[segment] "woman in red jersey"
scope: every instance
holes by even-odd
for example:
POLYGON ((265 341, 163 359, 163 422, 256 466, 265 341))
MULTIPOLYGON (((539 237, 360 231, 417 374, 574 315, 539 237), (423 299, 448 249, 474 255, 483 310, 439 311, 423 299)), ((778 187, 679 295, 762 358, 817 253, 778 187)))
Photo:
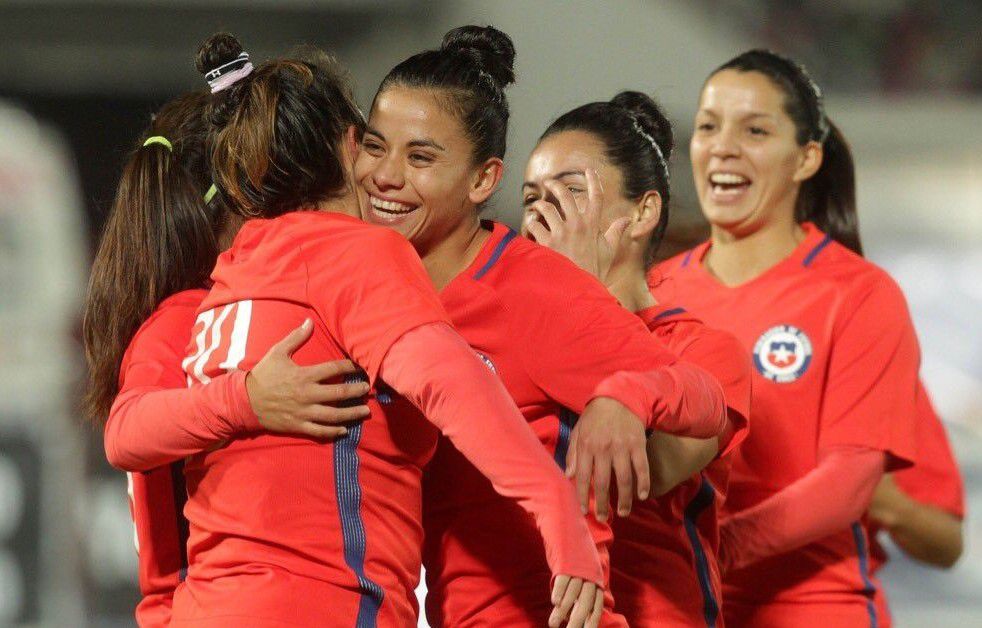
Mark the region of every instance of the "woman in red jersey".
MULTIPOLYGON (((221 247, 229 243, 240 222, 205 196, 209 183, 206 150, 207 124, 203 116, 209 97, 204 92, 187 94, 168 103, 157 114, 124 168, 110 216, 93 265, 84 313, 83 330, 89 370, 85 404, 88 415, 106 423, 107 444, 129 436, 128 432, 140 426, 129 415, 144 394, 169 388, 186 390, 186 379, 181 364, 197 310, 205 295, 208 275, 221 247)), ((143 596, 136 610, 136 621, 142 628, 169 626, 173 594, 187 567, 185 545, 188 525, 181 512, 186 496, 180 455, 157 460, 119 455, 115 448, 108 449, 110 462, 130 464, 128 478, 139 560, 139 585, 143 596)), ((199 420, 198 449, 227 437, 234 431, 263 428, 294 432, 304 425, 292 420, 302 410, 268 394, 290 378, 305 375, 287 361, 271 359, 253 378, 252 406, 246 397, 242 375, 231 375, 199 390, 190 401, 199 420), (257 425, 252 407, 280 420, 257 425), (222 399, 231 392, 243 400, 230 408, 222 399)), ((331 416, 342 419, 368 409, 363 405, 353 409, 327 409, 322 421, 331 416)), ((363 391, 337 395, 333 389, 317 399, 328 403, 360 395, 363 391)), ((327 365, 328 369, 350 370, 350 363, 327 365)), ((324 427, 326 437, 337 427, 324 427)))
MULTIPOLYGON (((499 376, 549 453, 564 466, 568 449, 575 454, 578 485, 585 508, 591 476, 595 481, 597 519, 591 520, 602 553, 611 539, 606 517, 612 469, 617 481, 618 512, 628 514, 638 475, 640 497, 647 497, 648 466, 645 454, 645 428, 707 438, 719 436, 727 424, 722 391, 710 374, 676 360, 636 317, 619 306, 602 285, 561 256, 520 237, 505 226, 480 220, 480 209, 497 187, 502 172, 508 114, 504 87, 513 81, 514 48, 508 36, 490 27, 465 26, 447 33, 440 49, 424 51, 398 64, 384 79, 375 98, 354 171, 370 198, 365 220, 397 230, 415 246, 457 330, 499 376), (570 431, 579 412, 578 438, 571 443, 570 431)), ((433 626, 485 625, 538 626, 559 618, 535 594, 550 578, 542 545, 528 516, 492 491, 450 442, 443 440, 424 480, 425 565, 427 572, 427 618, 433 626)), ((607 604, 603 625, 625 625, 607 604)))
POLYGON ((733 428, 737 431, 716 439, 701 441, 658 434, 649 437, 648 450, 654 497, 638 505, 631 516, 615 522, 611 561, 611 588, 618 609, 632 626, 719 626, 720 578, 717 562, 718 514, 727 488, 730 452, 745 437, 750 398, 750 365, 745 351, 731 334, 707 327, 677 303, 656 302, 644 280, 668 223, 670 193, 668 163, 674 144, 672 127, 653 99, 639 92, 622 92, 607 102, 588 103, 563 114, 545 130, 527 163, 522 193, 525 213, 524 229, 540 243, 563 254, 599 278, 625 308, 636 313, 659 339, 681 358, 706 369, 722 383, 733 428))
MULTIPOLYGON (((252 68, 236 39, 223 33, 208 40, 199 53, 198 68, 218 85, 226 75, 240 78, 216 102, 210 117, 214 126, 213 173, 220 197, 239 215, 260 217, 247 223, 214 268, 212 289, 200 307, 184 369, 195 387, 237 370, 249 370, 278 338, 307 318, 313 322, 313 337, 294 354, 299 364, 351 356, 374 387, 370 420, 355 423, 335 442, 270 434, 239 435, 218 448, 191 457, 185 466, 189 497, 185 511, 190 522, 188 576, 176 592, 172 625, 223 626, 231 622, 247 626, 407 626, 417 621, 413 591, 420 567, 420 476, 441 431, 493 482, 496 489, 522 503, 541 527, 555 584, 552 598, 575 614, 569 625, 581 626, 599 597, 600 565, 568 484, 539 446, 498 381, 452 329, 415 253, 401 237, 355 219, 362 197, 351 177, 353 155, 363 121, 336 66, 327 58, 274 60, 252 68), (510 447, 488 447, 504 438, 510 447), (423 411, 425 420, 404 399, 423 411)), ((545 599, 548 583, 537 593, 545 599)))
POLYGON ((681 303, 711 325, 732 332, 753 355, 753 431, 735 455, 721 533, 725 622, 730 626, 882 626, 874 605, 868 542, 862 520, 882 473, 905 466, 914 456, 914 412, 919 350, 902 293, 885 272, 862 258, 856 224, 853 164, 843 136, 825 115, 820 91, 801 66, 772 52, 756 50, 738 56, 712 73, 702 89, 691 145, 692 168, 702 211, 711 226, 711 240, 656 267, 649 276, 655 296, 681 303))

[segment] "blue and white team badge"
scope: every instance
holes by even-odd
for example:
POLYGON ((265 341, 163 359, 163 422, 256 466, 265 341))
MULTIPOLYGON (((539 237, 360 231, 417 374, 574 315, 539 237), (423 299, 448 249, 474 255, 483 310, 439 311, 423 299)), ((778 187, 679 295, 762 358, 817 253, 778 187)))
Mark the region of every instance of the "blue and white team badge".
POLYGON ((753 358, 756 368, 765 378, 778 383, 787 383, 795 381, 801 377, 809 366, 812 356, 812 345, 806 334, 796 327, 789 325, 779 325, 769 329, 760 336, 753 349, 753 358))

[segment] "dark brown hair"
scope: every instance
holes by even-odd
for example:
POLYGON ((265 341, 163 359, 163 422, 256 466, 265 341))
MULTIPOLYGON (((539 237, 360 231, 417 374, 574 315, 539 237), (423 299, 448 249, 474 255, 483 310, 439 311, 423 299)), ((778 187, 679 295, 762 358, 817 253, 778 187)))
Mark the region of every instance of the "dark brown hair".
POLYGON ((382 81, 375 98, 392 85, 438 90, 446 95, 450 111, 457 117, 473 145, 472 164, 479 164, 492 157, 503 158, 505 153, 509 108, 504 88, 515 81, 514 70, 515 49, 511 39, 505 33, 490 26, 467 25, 453 29, 446 34, 439 49, 429 50, 416 54, 395 66, 382 81))
POLYGON ((802 65, 786 57, 770 51, 758 49, 743 53, 720 66, 710 76, 727 69, 732 69, 742 72, 758 72, 769 78, 783 93, 785 98, 785 110, 796 126, 796 141, 802 146, 813 140, 823 145, 823 160, 819 170, 801 186, 795 208, 795 218, 798 223, 811 221, 835 240, 858 254, 862 255, 855 196, 855 169, 849 145, 840 130, 826 117, 821 90, 802 65))
POLYGON ((182 290, 205 287, 219 251, 219 238, 226 216, 219 202, 205 203, 204 195, 211 184, 207 163, 207 125, 204 115, 209 97, 204 91, 180 96, 163 107, 154 117, 124 167, 92 268, 84 307, 83 338, 89 370, 83 408, 89 418, 105 421, 118 388, 119 370, 122 357, 135 332, 165 298, 182 290), (172 147, 160 143, 142 144, 151 136, 163 136, 172 147))
MULTIPOLYGON (((216 94, 209 117, 213 132, 212 172, 220 195, 232 211, 247 217, 273 217, 300 209, 311 208, 320 202, 338 196, 346 187, 346 170, 341 161, 340 148, 345 132, 353 125, 360 134, 364 127, 364 119, 354 102, 347 77, 337 62, 326 54, 309 49, 292 58, 277 59, 260 64, 252 73, 216 94)), ((197 70, 206 74, 237 59, 243 50, 237 39, 228 33, 217 33, 201 46, 196 59, 197 70)))
POLYGON ((674 148, 674 136, 671 124, 657 103, 649 95, 634 91, 623 91, 614 96, 610 101, 589 103, 576 108, 562 115, 545 130, 539 141, 559 132, 577 130, 592 134, 604 145, 606 159, 622 174, 623 184, 621 193, 625 198, 637 200, 650 190, 656 190, 662 198, 661 214, 647 247, 645 255, 646 265, 651 265, 668 223, 670 198, 670 181, 668 161, 674 148))

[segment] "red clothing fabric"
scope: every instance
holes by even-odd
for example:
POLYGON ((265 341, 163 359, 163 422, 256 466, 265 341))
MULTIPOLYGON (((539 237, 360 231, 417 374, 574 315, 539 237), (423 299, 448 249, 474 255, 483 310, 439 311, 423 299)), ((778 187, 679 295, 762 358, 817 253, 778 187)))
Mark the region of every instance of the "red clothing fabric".
MULTIPOLYGON (((683 304, 709 325, 732 332, 750 353, 753 361, 753 430, 734 457, 725 511, 735 513, 751 507, 784 489, 816 467, 821 453, 840 446, 864 447, 887 453, 888 471, 900 468, 915 457, 913 403, 920 354, 903 295, 887 273, 830 239, 813 225, 804 224, 805 238, 787 258, 745 284, 729 287, 720 283, 702 265, 710 245, 709 241, 656 267, 648 279, 658 300, 683 304)), ((800 609, 777 626, 789 626, 831 608, 871 620, 873 583, 870 577, 867 540, 860 522, 791 553, 767 559, 724 578, 725 615, 730 628, 764 624, 752 619, 764 611, 744 617, 738 607, 760 607, 775 603, 800 609)))
POLYGON ((751 369, 747 352, 732 334, 708 327, 681 307, 660 304, 637 313, 653 334, 681 359, 701 367, 716 377, 725 393, 730 427, 725 437, 720 437, 720 455, 705 468, 661 497, 636 503, 630 517, 614 519, 614 540, 611 550, 611 586, 618 612, 623 614, 631 626, 674 626, 681 628, 696 626, 720 626, 721 579, 717 560, 719 544, 718 517, 727 490, 731 453, 747 436, 751 394, 751 369))
MULTIPOLYGON (((129 360, 124 356, 125 380, 112 406, 104 431, 104 444, 107 460, 115 467, 129 472, 146 471, 181 460, 241 433, 262 430, 261 426, 250 405, 245 384, 246 372, 237 371, 216 377, 209 384, 189 390, 182 363, 194 321, 195 310, 208 291, 196 290, 177 294, 182 310, 155 320, 153 327, 164 325, 162 329, 145 335, 129 360)), ((170 298, 164 302, 170 309, 179 307, 170 298)))
POLYGON ((722 522, 720 533, 725 553, 721 565, 726 573, 747 568, 760 560, 789 552, 826 537, 862 518, 867 509, 875 489, 883 475, 885 454, 877 450, 855 447, 838 447, 822 453, 816 467, 804 476, 758 504, 730 516, 722 522))
POLYGON ((497 493, 514 500, 533 516, 545 545, 547 560, 552 573, 578 577, 594 583, 604 582, 597 550, 590 542, 585 520, 579 516, 579 506, 572 486, 559 471, 524 421, 477 421, 479 428, 474 427, 474 399, 495 399, 498 406, 517 410, 501 382, 449 326, 428 325, 413 330, 393 345, 384 361, 383 372, 388 381, 399 382, 407 392, 406 396, 429 417, 457 450, 468 453, 470 461, 493 485, 497 493), (446 349, 455 345, 466 360, 455 359, 446 349), (453 387, 438 385, 445 381, 456 381, 453 387), (495 443, 507 443, 507 447, 494 447, 495 443))
MULTIPOLYGON (((922 382, 918 381, 916 396, 916 416, 917 452, 914 466, 893 473, 893 478, 900 489, 918 502, 939 508, 959 518, 965 518, 965 509, 963 480, 943 425, 922 382)), ((868 532, 871 554, 871 570, 874 575, 880 570, 889 558, 886 552, 877 540, 878 527, 870 525, 868 532)), ((878 616, 883 618, 879 628, 888 628, 890 617, 887 600, 882 587, 877 587, 875 599, 878 616)))
MULTIPOLYGON (((595 395, 600 384, 620 371, 644 372, 673 367, 677 358, 661 345, 635 316, 620 307, 601 284, 560 255, 523 238, 501 224, 492 225, 492 233, 471 265, 450 282, 439 295, 457 330, 498 375, 544 446, 562 468, 575 418, 595 395)), ((425 565, 427 578, 426 618, 433 626, 543 626, 551 609, 542 592, 549 589, 549 573, 541 541, 529 516, 511 502, 500 497, 450 443, 443 438, 424 478, 425 565)), ((611 528, 588 518, 605 566, 611 528)), ((642 391, 612 387, 610 395, 629 407, 642 391)), ((610 611, 610 598, 603 625, 624 625, 624 618, 610 611)), ((719 406, 722 393, 717 383, 712 398, 703 400, 706 407, 719 406)), ((647 411, 655 422, 663 420, 652 404, 647 411)), ((667 398, 678 395, 675 389, 661 390, 667 398)))
MULTIPOLYGON (((162 628, 169 625, 174 591, 184 576, 187 566, 185 544, 187 537, 187 522, 182 512, 186 496, 182 462, 128 474, 131 512, 134 520, 138 560, 138 579, 142 598, 136 609, 136 622, 142 628, 162 628)), ((206 294, 206 290, 187 290, 165 299, 137 331, 126 350, 120 368, 119 395, 124 396, 136 390, 184 388, 186 384, 181 362, 198 306, 206 294)), ((115 413, 106 427, 107 433, 125 418, 115 413)))
POLYGON ((200 308, 185 369, 197 386, 234 369, 249 370, 271 346, 307 318, 314 320, 314 336, 292 356, 300 365, 349 357, 362 367, 375 388, 368 401, 372 417, 350 426, 348 435, 332 443, 267 433, 241 435, 220 448, 193 456, 185 466, 189 497, 185 511, 190 522, 188 576, 175 595, 173 626, 328 626, 373 625, 399 627, 415 624, 417 612, 413 591, 418 578, 422 538, 420 472, 435 448, 438 431, 406 401, 394 395, 394 389, 424 405, 433 421, 453 436, 504 491, 538 504, 537 513, 565 508, 542 518, 547 522, 564 522, 566 529, 548 531, 558 541, 557 560, 573 572, 599 577, 599 568, 581 521, 577 526, 573 494, 552 466, 535 460, 537 450, 514 436, 514 426, 523 424, 515 408, 486 372, 477 368, 473 353, 445 327, 421 334, 424 327, 444 326, 448 320, 416 254, 402 236, 343 215, 309 211, 246 223, 213 272, 214 287, 200 308), (391 350, 398 359, 419 361, 423 373, 435 371, 433 360, 444 359, 448 368, 472 374, 470 383, 449 379, 421 382, 386 356, 391 350), (512 456, 483 455, 500 433, 512 435, 512 456), (474 451, 476 429, 489 447, 474 451), (589 553, 588 565, 571 564, 589 553), (457 399, 468 399, 467 415, 457 399), (392 389, 378 377, 385 371, 392 389), (522 456, 525 464, 507 467, 522 456))

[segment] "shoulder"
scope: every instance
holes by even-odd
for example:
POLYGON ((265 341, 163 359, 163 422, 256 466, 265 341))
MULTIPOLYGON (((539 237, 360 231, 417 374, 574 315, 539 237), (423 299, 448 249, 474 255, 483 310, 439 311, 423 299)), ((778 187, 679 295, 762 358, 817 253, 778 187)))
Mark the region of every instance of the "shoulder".
POLYGON ((209 292, 203 288, 179 292, 165 299, 140 327, 134 335, 124 355, 122 369, 133 360, 152 358, 166 360, 175 356, 183 357, 196 319, 198 309, 209 292))
POLYGON ((587 299, 601 297, 605 300, 613 298, 596 278, 576 265, 565 256, 520 236, 512 239, 493 268, 482 279, 502 295, 510 296, 557 295, 587 299))
POLYGON ((193 289, 178 292, 164 300, 138 330, 133 339, 143 335, 160 336, 166 336, 173 333, 188 330, 193 326, 198 310, 208 293, 207 289, 193 289))
MULTIPOLYGON (((705 363, 738 371, 746 370, 749 374, 750 363, 747 351, 735 335, 727 331, 706 325, 703 321, 687 313, 682 316, 671 318, 664 326, 666 333, 660 335, 668 346, 674 350, 680 358, 694 362, 701 366, 705 363)), ((656 332, 661 331, 656 327, 656 332)))
POLYGON ((407 239, 392 229, 369 224, 355 218, 338 214, 314 212, 297 212, 308 215, 292 220, 285 226, 283 235, 292 239, 297 247, 302 249, 305 256, 324 254, 333 264, 344 264, 357 263, 363 267, 376 260, 409 255, 416 257, 415 251, 407 239))
POLYGON ((907 319, 909 315, 906 299, 899 285, 886 271, 876 264, 833 241, 806 267, 807 271, 813 274, 815 280, 831 285, 841 295, 842 313, 847 316, 851 313, 867 309, 871 315, 882 317, 884 322, 894 319, 907 319))
POLYGON ((688 249, 669 258, 658 262, 649 269, 649 284, 654 283, 661 277, 667 276, 686 269, 690 267, 694 259, 699 258, 699 250, 705 247, 707 243, 703 243, 695 247, 688 249))

